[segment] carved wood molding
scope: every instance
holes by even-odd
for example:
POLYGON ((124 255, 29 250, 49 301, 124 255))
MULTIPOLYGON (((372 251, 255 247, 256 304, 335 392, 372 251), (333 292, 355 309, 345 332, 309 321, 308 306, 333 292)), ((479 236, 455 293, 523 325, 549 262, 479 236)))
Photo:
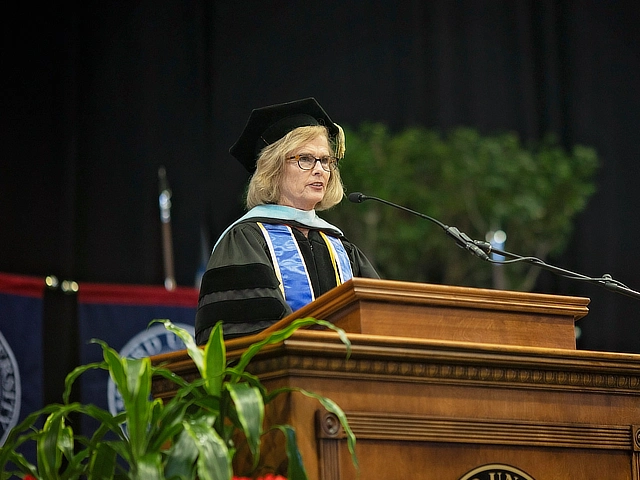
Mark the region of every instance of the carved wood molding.
POLYGON ((453 384, 489 385, 492 387, 566 390, 600 392, 624 394, 632 393, 636 394, 640 393, 640 373, 621 372, 598 365, 548 365, 548 368, 541 368, 540 362, 534 366, 515 366, 496 365, 478 358, 466 358, 459 357, 454 361, 427 355, 420 359, 392 360, 381 358, 357 358, 354 354, 352 358, 304 355, 275 356, 254 363, 251 372, 265 379, 286 375, 305 376, 322 376, 330 375, 334 378, 355 379, 369 379, 378 381, 453 384))
MULTIPOLYGON (((634 426, 575 424, 464 419, 397 414, 386 414, 382 417, 379 413, 361 412, 346 412, 350 427, 359 441, 376 440, 418 442, 457 443, 535 447, 633 451, 637 446, 637 430, 634 426)), ((324 411, 319 411, 317 417, 317 438, 340 440, 345 437, 338 421, 334 414, 324 411)))
MULTIPOLYGON (((636 355, 517 347, 420 340, 401 338, 388 338, 351 334, 351 356, 347 358, 346 349, 335 333, 316 331, 300 331, 284 342, 266 347, 252 362, 250 371, 265 380, 290 376, 339 378, 347 380, 366 379, 385 382, 430 383, 481 386, 496 388, 540 389, 582 392, 599 392, 618 395, 640 394, 640 366, 636 355)), ((196 379, 197 371, 191 360, 183 353, 168 365, 173 372, 189 380, 196 379)), ((175 384, 161 377, 155 377, 153 385, 154 396, 161 398, 170 397, 175 391, 175 384)), ((242 350, 242 348, 228 350, 228 357, 233 360, 242 350)))

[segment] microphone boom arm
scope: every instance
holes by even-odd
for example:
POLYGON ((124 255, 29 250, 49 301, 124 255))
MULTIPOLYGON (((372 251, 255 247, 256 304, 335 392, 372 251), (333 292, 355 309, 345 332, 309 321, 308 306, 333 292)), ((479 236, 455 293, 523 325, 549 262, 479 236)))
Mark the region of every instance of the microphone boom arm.
POLYGON ((536 257, 525 257, 506 251, 492 247, 490 243, 476 240, 472 240, 476 245, 488 254, 495 253, 504 257, 513 259, 509 261, 499 261, 489 260, 492 264, 501 265, 510 263, 521 262, 529 263, 533 265, 561 276, 572 280, 581 281, 597 285, 608 290, 628 296, 633 298, 640 299, 640 293, 631 289, 622 283, 616 280, 609 274, 604 274, 600 277, 591 277, 549 264, 536 257))
POLYGON ((640 292, 631 289, 622 283, 612 278, 611 274, 605 274, 600 277, 590 277, 559 267, 551 265, 536 257, 526 257, 495 248, 487 242, 472 239, 454 226, 448 226, 436 219, 408 208, 377 197, 368 196, 358 192, 354 192, 348 195, 348 199, 354 203, 361 203, 366 200, 374 200, 412 214, 436 224, 455 240, 458 246, 466 249, 476 256, 495 265, 503 265, 518 262, 525 262, 572 280, 583 281, 600 286, 610 291, 622 294, 640 300, 640 292), (511 260, 503 261, 492 260, 488 255, 495 253, 511 260))
POLYGON ((432 217, 410 209, 401 205, 395 204, 386 200, 376 197, 367 196, 359 192, 355 192, 348 195, 349 200, 355 203, 360 203, 365 200, 371 199, 405 211, 434 223, 444 230, 447 235, 454 239, 460 248, 465 248, 473 254, 486 261, 491 261, 488 256, 472 239, 455 227, 446 225, 438 220, 432 217))

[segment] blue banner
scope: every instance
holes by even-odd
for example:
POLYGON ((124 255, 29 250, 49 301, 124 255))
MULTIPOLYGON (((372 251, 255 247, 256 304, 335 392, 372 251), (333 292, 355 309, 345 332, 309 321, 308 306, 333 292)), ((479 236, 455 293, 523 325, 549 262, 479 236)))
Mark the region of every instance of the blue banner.
MULTIPOLYGON (((78 313, 80 344, 80 363, 85 364, 102 361, 102 350, 99 345, 91 343, 91 339, 100 339, 124 356, 138 358, 184 349, 184 343, 159 324, 148 325, 155 319, 169 319, 175 324, 187 330, 193 335, 198 292, 194 289, 185 288, 170 292, 161 287, 135 287, 81 284, 78 295, 78 313)), ((81 402, 94 404, 114 414, 120 411, 122 407, 119 394, 105 371, 94 370, 80 376, 81 394, 81 402)), ((98 426, 92 420, 83 419, 83 432, 88 435, 98 426)))
MULTIPOLYGON (((31 413, 43 407, 42 391, 43 387, 42 324, 44 280, 14 275, 0 274, 0 446, 4 443, 9 430, 31 413)), ((31 444, 21 451, 30 461, 35 461, 35 445, 31 444)))

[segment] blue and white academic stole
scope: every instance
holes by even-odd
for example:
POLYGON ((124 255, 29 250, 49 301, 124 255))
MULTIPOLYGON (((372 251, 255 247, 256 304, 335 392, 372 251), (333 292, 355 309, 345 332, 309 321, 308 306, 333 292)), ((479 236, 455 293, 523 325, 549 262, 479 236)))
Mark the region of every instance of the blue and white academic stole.
MULTIPOLYGON (((281 290, 287 303, 294 311, 312 302, 315 298, 309 275, 300 250, 290 226, 275 224, 265 224, 257 222, 266 240, 274 266, 275 272, 280 284, 281 290)), ((350 261, 342 243, 339 239, 320 232, 329 250, 336 277, 336 284, 340 285, 353 277, 350 261)))

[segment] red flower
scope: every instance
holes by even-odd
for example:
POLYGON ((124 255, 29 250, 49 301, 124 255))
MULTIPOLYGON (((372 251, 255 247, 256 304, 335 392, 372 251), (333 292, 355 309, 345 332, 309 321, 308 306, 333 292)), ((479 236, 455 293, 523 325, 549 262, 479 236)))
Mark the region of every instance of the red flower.
POLYGON ((30 474, 26 474, 28 475, 25 475, 24 480, 36 480, 38 479, 30 474))

